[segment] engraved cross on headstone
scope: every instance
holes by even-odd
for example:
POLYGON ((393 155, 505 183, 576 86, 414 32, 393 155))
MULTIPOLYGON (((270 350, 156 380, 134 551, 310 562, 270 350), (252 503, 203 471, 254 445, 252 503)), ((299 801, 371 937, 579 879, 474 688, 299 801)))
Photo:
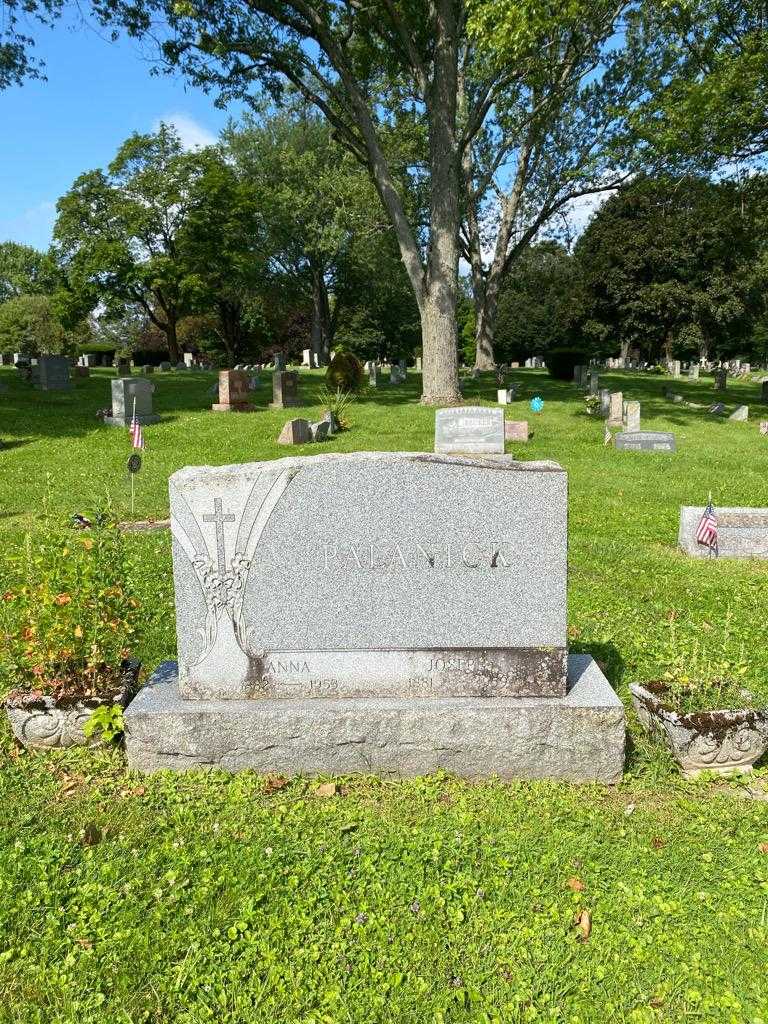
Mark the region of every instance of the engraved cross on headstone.
POLYGON ((219 575, 223 577, 226 572, 225 550, 223 524, 235 522, 237 517, 233 514, 223 514, 222 509, 222 503, 220 498, 214 498, 214 514, 204 514, 202 518, 204 523, 215 523, 216 533, 218 569, 219 575))

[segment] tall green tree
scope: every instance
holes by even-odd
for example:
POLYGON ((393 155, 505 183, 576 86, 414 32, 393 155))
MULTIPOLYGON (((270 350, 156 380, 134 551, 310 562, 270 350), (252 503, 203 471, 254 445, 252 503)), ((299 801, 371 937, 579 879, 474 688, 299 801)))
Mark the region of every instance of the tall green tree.
POLYGON ((166 336, 170 357, 175 361, 181 357, 176 333, 179 320, 193 309, 197 282, 183 243, 188 220, 200 200, 199 183, 211 161, 205 152, 185 152, 175 128, 162 124, 156 133, 132 136, 124 143, 106 172, 97 169, 80 175, 69 192, 58 201, 54 236, 58 257, 73 291, 89 300, 92 307, 102 303, 108 315, 121 315, 127 307, 136 307, 166 336))
POLYGON ((180 66, 190 82, 218 91, 222 101, 235 98, 258 106, 261 89, 278 98, 288 84, 324 115, 338 140, 367 170, 391 222, 421 318, 425 402, 436 404, 459 400, 456 307, 458 290, 461 154, 465 141, 481 128, 509 71, 479 63, 470 73, 478 79, 467 111, 460 119, 457 99, 460 74, 465 74, 466 4, 460 0, 375 0, 367 5, 334 0, 318 4, 297 0, 276 3, 270 0, 220 0, 200 5, 188 0, 102 0, 100 7, 106 20, 116 20, 136 34, 164 35, 163 54, 170 66, 180 66), (403 167, 399 135, 420 128, 424 135, 423 157, 403 167), (427 189, 427 216, 414 215, 403 179, 427 189))
POLYGON ((342 303, 347 296, 340 283, 343 272, 353 259, 352 250, 363 245, 368 235, 381 233, 387 225, 367 175, 356 160, 333 140, 329 125, 302 104, 282 112, 271 113, 259 122, 251 117, 224 133, 224 147, 242 184, 258 208, 263 227, 262 248, 275 279, 291 277, 308 298, 312 312, 310 347, 319 365, 327 363, 342 303))
POLYGON ((583 331, 601 353, 610 354, 617 346, 624 357, 635 347, 651 360, 692 352, 703 358, 730 354, 748 346, 753 318, 761 310, 763 289, 758 272, 767 240, 764 224, 766 181, 755 180, 748 195, 734 182, 689 178, 642 178, 621 189, 602 206, 574 248, 584 288, 583 331))
MULTIPOLYGON (((511 69, 509 81, 499 90, 481 131, 466 140, 462 153, 465 192, 464 251, 471 268, 476 315, 476 367, 492 368, 497 311, 503 280, 544 227, 578 198, 614 189, 647 161, 646 149, 638 145, 628 117, 643 96, 650 71, 642 51, 629 0, 588 2, 575 1, 557 11, 525 3, 511 5, 504 0, 471 3, 470 41, 493 66, 511 69)), ((471 108, 474 81, 462 78, 461 107, 471 108)))
POLYGON ((43 64, 33 53, 34 41, 28 33, 30 24, 36 22, 45 26, 51 24, 61 13, 65 6, 65 0, 0 0, 0 90, 15 84, 20 84, 26 79, 34 79, 43 77, 43 64))
POLYGON ((11 241, 0 243, 0 303, 23 294, 44 294, 53 292, 60 283, 60 279, 55 262, 50 255, 42 252, 30 246, 11 241))
POLYGON ((636 128, 650 144, 679 165, 697 168, 762 157, 768 150, 768 15, 764 0, 675 0, 662 4, 647 2, 640 7, 645 54, 655 67, 655 80, 633 117, 636 128))
POLYGON ((191 304, 200 314, 215 313, 210 325, 226 354, 230 367, 250 348, 252 333, 249 324, 249 310, 268 273, 267 237, 258 196, 232 163, 216 150, 210 149, 204 153, 203 169, 194 186, 194 199, 185 222, 177 237, 177 250, 185 272, 185 292, 191 304))

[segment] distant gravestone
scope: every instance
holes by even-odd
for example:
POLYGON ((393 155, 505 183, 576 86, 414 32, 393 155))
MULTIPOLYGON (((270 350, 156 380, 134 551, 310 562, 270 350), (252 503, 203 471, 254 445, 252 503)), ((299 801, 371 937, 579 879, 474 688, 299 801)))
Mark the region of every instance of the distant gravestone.
POLYGON ((171 368, 171 363, 168 361, 162 361, 159 365, 159 370, 162 372, 170 372, 171 368))
POLYGON ((619 450, 628 450, 662 452, 676 452, 676 443, 674 434, 667 432, 643 431, 617 433, 615 440, 615 447, 619 450))
POLYGON ((607 418, 610 413, 610 400, 611 394, 609 390, 604 388, 599 390, 600 406, 600 413, 603 418, 607 418))
POLYGON ((299 445, 308 443, 312 441, 312 436, 309 422, 303 418, 296 418, 289 421, 284 425, 278 438, 277 443, 283 445, 299 445))
POLYGON ((497 392, 497 400, 499 404, 505 405, 513 403, 516 398, 516 387, 514 386, 510 388, 498 389, 497 392))
POLYGON ((416 372, 422 372, 422 356, 417 356, 415 360, 415 366, 416 372))
POLYGON ((636 433, 640 431, 641 417, 641 403, 638 401, 629 401, 626 403, 625 422, 625 429, 627 433, 636 433))
POLYGON ((179 360, 174 368, 178 371, 184 371, 188 369, 188 364, 183 360, 179 360))
POLYGON ((723 368, 718 368, 714 370, 714 390, 721 391, 726 390, 727 382, 727 369, 723 368))
POLYGON ((749 417, 749 407, 745 405, 741 405, 729 416, 729 420, 741 422, 748 421, 749 417))
POLYGON ((286 365, 285 356, 283 352, 279 352, 274 354, 274 369, 277 371, 284 371, 286 365))
MULTIPOLYGON (((716 508, 718 553, 720 557, 768 559, 768 508, 732 507, 716 508)), ((696 542, 696 533, 705 508, 682 506, 680 512, 680 520, 678 542, 681 549, 691 556, 706 558, 711 556, 710 548, 696 542)))
POLYGON ((70 363, 67 357, 56 355, 41 355, 38 364, 38 381, 37 385, 41 391, 62 390, 69 390, 72 386, 70 375, 70 363))
POLYGON ((502 408, 473 407, 469 406, 436 410, 434 451, 438 453, 504 454, 504 414, 502 408))
POLYGON ((249 386, 249 377, 246 371, 230 370, 225 370, 219 372, 218 401, 212 405, 212 411, 223 412, 248 412, 253 410, 253 406, 250 401, 249 386))
POLYGON ((698 380, 700 375, 700 368, 699 364, 691 364, 688 371, 688 376, 689 380, 698 380))
POLYGON ((302 351, 302 366, 310 368, 314 367, 313 366, 313 357, 312 349, 307 348, 302 351))
POLYGON ((87 367, 95 367, 99 365, 100 361, 100 357, 94 353, 85 353, 80 357, 82 364, 87 367))
POLYGON ((681 364, 680 360, 674 360, 672 363, 671 372, 674 377, 681 377, 681 364))
POLYGON ((589 395, 596 398, 599 394, 600 389, 599 386, 599 375, 596 370, 589 373, 589 395))
POLYGON ((77 364, 73 369, 74 375, 79 378, 90 378, 90 367, 83 365, 77 364))
POLYGON ((759 430, 760 434, 764 436, 768 436, 768 421, 760 421, 759 430))
POLYGON ((144 364, 141 368, 141 373, 145 376, 152 375, 154 372, 154 366, 151 364, 144 364))
POLYGON ((0 365, 13 365, 13 354, 8 352, 0 352, 0 365))
POLYGON ((378 366, 375 361, 371 361, 368 368, 369 382, 369 386, 373 388, 378 388, 378 366))
POLYGON ((333 433, 331 420, 325 418, 319 421, 309 423, 309 428, 312 442, 321 442, 328 439, 333 433))
POLYGON ((608 426, 623 426, 623 392, 614 392, 610 394, 608 422, 608 426))
POLYGON ((160 417, 153 412, 153 395, 155 388, 154 384, 141 378, 122 378, 111 381, 112 416, 105 418, 104 422, 110 426, 125 427, 130 426, 135 408, 136 419, 143 425, 157 423, 160 417))
POLYGON ((185 364, 188 368, 192 368, 194 366, 195 358, 194 354, 190 352, 183 352, 183 360, 185 364))
POLYGON ((113 364, 116 377, 127 377, 132 375, 132 369, 130 360, 118 359, 113 364))
POLYGON ((761 402, 768 405, 768 380, 764 380, 761 385, 761 402))
POLYGON ((298 375, 295 371, 275 370, 273 374, 273 400, 270 404, 270 408, 285 408, 298 406, 300 402, 298 395, 298 375))
POLYGON ((530 434, 528 421, 505 421, 504 426, 504 435, 506 441, 521 442, 528 442, 530 434))

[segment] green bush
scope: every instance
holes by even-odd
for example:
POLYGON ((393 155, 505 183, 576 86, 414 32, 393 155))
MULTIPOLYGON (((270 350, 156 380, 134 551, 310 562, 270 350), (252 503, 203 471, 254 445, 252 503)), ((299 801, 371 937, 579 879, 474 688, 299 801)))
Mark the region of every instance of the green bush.
POLYGON ((575 366, 587 364, 589 358, 586 352, 580 349, 563 347, 550 350, 546 355, 546 362, 549 375, 555 379, 562 380, 572 380, 575 366))
POLYGON ((0 568, 6 588, 0 596, 0 691, 48 694, 57 697, 91 697, 115 689, 122 675, 122 662, 133 653, 139 622, 139 605, 128 580, 128 562, 123 534, 107 516, 101 513, 92 517, 91 525, 84 529, 60 525, 46 514, 42 529, 28 534, 19 553, 7 556, 0 568))
POLYGON ((358 392, 361 388, 364 380, 364 372, 363 365, 355 355, 346 351, 341 351, 334 355, 326 371, 326 380, 328 387, 334 391, 358 392))

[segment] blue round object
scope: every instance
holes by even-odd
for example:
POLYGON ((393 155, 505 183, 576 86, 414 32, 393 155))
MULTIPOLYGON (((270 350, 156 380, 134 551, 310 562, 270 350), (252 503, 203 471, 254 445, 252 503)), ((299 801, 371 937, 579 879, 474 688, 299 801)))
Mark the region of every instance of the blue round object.
POLYGON ((544 407, 544 403, 543 399, 539 396, 535 396, 530 403, 530 407, 533 412, 538 413, 542 411, 544 407))

